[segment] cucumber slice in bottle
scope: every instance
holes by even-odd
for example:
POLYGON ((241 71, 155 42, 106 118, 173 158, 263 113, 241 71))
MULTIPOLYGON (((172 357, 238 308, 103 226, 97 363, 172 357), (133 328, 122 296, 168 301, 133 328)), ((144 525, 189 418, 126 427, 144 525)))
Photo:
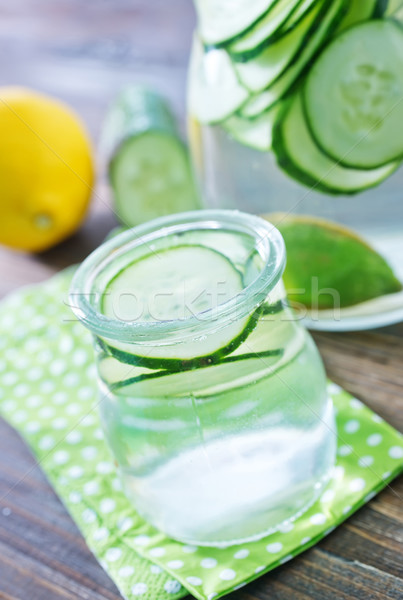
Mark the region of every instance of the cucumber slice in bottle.
POLYGON ((195 116, 202 123, 217 123, 227 118, 242 106, 248 97, 248 92, 238 80, 231 59, 224 49, 212 49, 205 52, 199 39, 195 35, 193 41, 188 88, 188 105, 190 114, 195 116))
POLYGON ((276 4, 280 0, 255 0, 251 3, 250 0, 195 0, 196 12, 197 10, 201 38, 206 45, 221 45, 230 41, 241 34, 252 26, 276 4))
POLYGON ((309 127, 318 145, 330 156, 348 167, 373 169, 403 158, 403 28, 394 20, 384 19, 361 23, 344 31, 328 45, 310 70, 304 88, 304 106, 309 127))
POLYGON ((380 9, 382 4, 384 4, 384 0, 350 0, 347 13, 339 26, 338 31, 341 31, 358 23, 376 17, 381 16, 380 9))
POLYGON ((103 133, 103 147, 112 156, 109 166, 109 177, 113 192, 116 212, 123 225, 130 227, 163 215, 199 208, 200 203, 191 168, 187 149, 179 137, 174 117, 166 103, 159 95, 142 87, 133 86, 125 90, 119 97, 108 113, 103 133))
POLYGON ((269 89, 257 94, 252 95, 248 101, 243 105, 239 112, 241 116, 248 118, 254 117, 271 107, 288 94, 298 84, 300 79, 323 44, 334 31, 345 14, 346 4, 346 0, 334 0, 324 15, 321 15, 321 23, 308 40, 306 45, 299 54, 298 59, 289 66, 283 74, 269 89))
POLYGON ((227 49, 233 58, 240 61, 249 59, 261 52, 262 47, 270 42, 277 37, 282 27, 301 4, 308 2, 312 4, 315 0, 280 0, 256 25, 247 32, 239 39, 231 43, 227 49))
POLYGON ((318 15, 321 14, 321 8, 326 4, 327 0, 322 0, 313 11, 309 12, 303 20, 293 29, 265 49, 252 59, 245 62, 235 62, 234 64, 237 75, 242 85, 252 92, 259 92, 274 84, 281 75, 292 62, 306 42, 313 29, 319 25, 318 15))
POLYGON ((279 166, 289 175, 301 183, 317 191, 321 191, 328 194, 353 194, 377 185, 395 171, 400 163, 395 163, 373 170, 360 170, 345 168, 331 159, 320 150, 312 138, 306 123, 303 108, 301 93, 297 93, 275 128, 273 136, 273 146, 279 166))
POLYGON ((227 120, 223 122, 222 126, 231 136, 242 144, 260 151, 269 151, 272 146, 272 131, 282 107, 281 103, 277 105, 253 119, 247 119, 238 115, 234 115, 227 120))
MULTIPOLYGON (((148 322, 152 326, 153 322, 184 320, 196 315, 202 320, 204 312, 217 307, 242 292, 244 286, 241 273, 236 269, 229 259, 219 252, 203 246, 188 245, 171 248, 148 255, 125 266, 108 284, 102 298, 100 310, 107 317, 126 321, 131 323, 148 322)), ((168 340, 160 344, 148 345, 135 338, 132 344, 100 340, 106 352, 129 364, 174 370, 182 369, 186 365, 196 365, 206 359, 213 363, 235 350, 256 326, 256 317, 252 315, 233 321, 201 339, 197 339, 189 333, 189 341, 174 344, 168 340)), ((209 315, 209 322, 213 318, 209 315)))

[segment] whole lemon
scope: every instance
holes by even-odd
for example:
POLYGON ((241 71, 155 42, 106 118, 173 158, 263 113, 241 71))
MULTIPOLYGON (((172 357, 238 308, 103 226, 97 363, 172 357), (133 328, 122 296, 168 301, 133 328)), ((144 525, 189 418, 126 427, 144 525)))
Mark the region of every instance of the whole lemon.
POLYGON ((42 251, 58 243, 73 233, 83 220, 88 206, 94 179, 94 173, 91 147, 85 129, 76 114, 67 106, 58 100, 28 89, 13 87, 2 87, 0 94, 0 243, 26 251, 42 251))

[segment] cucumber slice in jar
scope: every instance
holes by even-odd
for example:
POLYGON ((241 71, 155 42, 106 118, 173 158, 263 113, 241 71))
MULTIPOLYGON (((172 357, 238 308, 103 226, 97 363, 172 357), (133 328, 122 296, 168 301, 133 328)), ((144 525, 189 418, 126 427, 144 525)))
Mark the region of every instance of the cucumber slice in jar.
POLYGON ((269 151, 272 147, 272 131, 282 107, 280 103, 253 119, 249 119, 236 115, 223 122, 222 126, 232 137, 244 145, 260 151, 269 151))
POLYGON ((306 42, 313 29, 320 25, 320 19, 317 17, 322 14, 321 9, 326 5, 328 0, 324 0, 319 2, 313 11, 309 12, 305 18, 293 29, 265 49, 252 59, 245 62, 234 62, 234 66, 239 79, 243 86, 252 92, 259 92, 275 83, 297 55, 300 50, 306 42))
POLYGON ((124 90, 110 110, 106 118, 102 137, 104 151, 111 156, 109 167, 109 178, 112 187, 116 212, 123 225, 130 227, 164 215, 199 208, 200 204, 187 150, 179 135, 174 117, 164 99, 154 92, 139 86, 132 86, 124 90))
POLYGON ((345 168, 331 159, 320 150, 312 138, 306 123, 302 104, 301 93, 297 93, 278 122, 273 134, 273 147, 279 165, 288 175, 314 190, 330 194, 354 194, 370 187, 377 185, 394 172, 400 163, 395 163, 372 170, 360 170, 345 168))
POLYGON ((312 5, 316 0, 280 0, 254 27, 249 30, 240 38, 231 43, 227 49, 233 58, 240 61, 249 59, 261 52, 263 47, 281 35, 282 27, 299 7, 301 5, 308 3, 312 5))
POLYGON ((231 59, 224 49, 212 49, 205 52, 199 39, 194 35, 188 85, 188 105, 190 114, 194 116, 202 123, 217 123, 227 118, 242 106, 248 97, 248 92, 238 80, 231 59))
MULTIPOLYGON (((204 312, 215 309, 220 305, 241 293, 244 287, 241 273, 235 268, 229 259, 219 252, 203 246, 178 246, 150 254, 127 265, 109 282, 102 297, 100 310, 106 317, 125 321, 133 324, 133 344, 99 340, 104 350, 122 362, 145 367, 176 370, 198 364, 207 359, 212 363, 236 349, 255 327, 256 321, 254 314, 233 321, 198 340, 196 326, 194 334, 187 332, 187 340, 176 344, 168 339, 150 346, 138 340, 135 335, 135 323, 150 323, 150 329, 155 322, 181 321, 197 316, 203 323, 204 312)), ((206 323, 212 322, 213 316, 207 315, 206 323)))
POLYGON ((248 118, 252 118, 271 107, 286 96, 297 85, 322 45, 334 31, 339 24, 345 13, 346 5, 345 0, 335 0, 323 16, 320 26, 316 29, 308 40, 306 45, 299 55, 297 60, 290 65, 279 79, 268 89, 257 94, 253 94, 250 98, 242 107, 239 112, 241 116, 248 118))
POLYGON ((119 390, 119 394, 131 397, 147 397, 180 396, 192 394, 196 396, 216 394, 226 390, 231 382, 231 386, 244 385, 272 372, 274 367, 281 363, 283 352, 282 348, 257 354, 253 353, 236 356, 234 360, 224 359, 220 364, 204 365, 197 369, 191 369, 174 372, 158 370, 124 380, 112 387, 113 391, 119 390))
POLYGON ((198 16, 200 35, 205 45, 217 46, 229 42, 240 35, 253 25, 274 6, 279 0, 242 0, 195 0, 195 5, 198 16))
POLYGON ((373 169, 403 158, 403 28, 394 20, 384 19, 361 23, 344 31, 328 45, 310 70, 304 88, 304 107, 311 132, 317 143, 330 157, 348 167, 373 169))

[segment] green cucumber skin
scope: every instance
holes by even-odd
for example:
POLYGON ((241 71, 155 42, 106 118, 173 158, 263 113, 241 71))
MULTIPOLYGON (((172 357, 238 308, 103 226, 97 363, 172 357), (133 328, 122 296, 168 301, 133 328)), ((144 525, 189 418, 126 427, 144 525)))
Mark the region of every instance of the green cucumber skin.
POLYGON ((267 16, 272 9, 280 0, 276 0, 276 2, 274 3, 265 11, 252 23, 247 27, 236 35, 214 44, 205 43, 200 32, 200 38, 206 51, 210 49, 224 49, 228 47, 232 43, 240 39, 244 35, 248 32, 252 30, 265 16, 267 16))
POLYGON ((376 19, 377 18, 381 18, 385 15, 389 2, 389 0, 377 0, 372 17, 372 18, 376 19))
POLYGON ((172 372, 177 372, 190 369, 197 368, 205 364, 210 365, 217 364, 227 355, 235 351, 254 329, 260 314, 259 308, 252 315, 241 333, 226 346, 209 355, 200 356, 192 359, 173 359, 150 357, 145 357, 128 353, 122 350, 115 348, 99 338, 97 340, 104 352, 112 356, 121 362, 135 366, 146 367, 152 369, 163 369, 172 372))
POLYGON ((280 39, 283 35, 287 34, 298 25, 301 21, 315 5, 314 1, 306 13, 300 16, 298 20, 288 29, 284 28, 287 22, 298 8, 300 4, 304 0, 300 0, 300 3, 294 6, 290 13, 286 15, 282 24, 278 29, 261 42, 254 47, 247 50, 239 51, 231 49, 231 45, 226 48, 231 57, 236 62, 245 62, 257 56, 264 49, 269 45, 280 39))
MULTIPOLYGON (((288 29, 286 26, 287 22, 292 15, 297 9, 299 5, 296 5, 290 13, 281 27, 275 32, 252 49, 236 52, 237 51, 232 51, 230 47, 227 50, 234 62, 239 62, 244 63, 255 58, 270 45, 280 40, 285 35, 291 33, 312 10, 317 6, 315 2, 313 2, 306 12, 299 17, 288 29)), ((306 33, 309 35, 310 31, 306 33)))
MULTIPOLYGON (((322 19, 333 0, 322 0, 323 4, 316 17, 306 32, 304 36, 302 36, 298 47, 283 70, 275 77, 270 82, 266 87, 256 92, 259 93, 269 89, 280 80, 282 76, 286 73, 288 69, 294 65, 298 60, 301 49, 309 39, 321 26, 322 19)), ((246 85, 244 85, 238 76, 240 82, 250 93, 254 93, 254 90, 249 89, 246 85)), ((235 70, 236 72, 236 63, 234 63, 235 70)))
POLYGON ((156 378, 168 376, 180 372, 185 372, 196 368, 203 369, 213 366, 218 366, 224 364, 232 363, 250 359, 274 357, 273 356, 281 357, 284 352, 284 349, 275 349, 257 353, 246 353, 241 355, 225 357, 220 361, 212 363, 206 362, 201 364, 196 367, 190 367, 185 365, 185 367, 178 371, 171 371, 164 369, 141 375, 116 383, 111 386, 111 390, 114 391, 125 387, 132 384, 156 378))
POLYGON ((285 305, 283 301, 280 301, 271 306, 260 305, 250 317, 246 325, 240 334, 236 337, 226 346, 216 351, 212 354, 189 359, 168 359, 152 357, 144 357, 139 355, 131 354, 113 347, 99 337, 96 338, 97 342, 104 353, 115 358, 119 361, 126 364, 154 369, 165 370, 171 372, 176 372, 212 365, 220 364, 230 354, 234 352, 247 338, 255 328, 260 317, 269 314, 275 314, 284 309, 285 305))
MULTIPOLYGON (((315 178, 298 167, 288 155, 284 142, 281 128, 284 120, 293 100, 291 97, 285 106, 273 130, 273 150, 276 156, 277 163, 283 171, 293 179, 314 191, 321 192, 328 195, 339 196, 354 196, 366 190, 376 187, 382 183, 383 179, 372 184, 353 190, 340 189, 329 186, 315 178)), ((397 163, 396 170, 401 166, 397 163)), ((318 150, 322 151, 319 146, 318 150)), ((392 174, 391 172, 388 177, 392 174)))
MULTIPOLYGON (((311 135, 316 144, 322 153, 345 168, 349 168, 365 170, 370 170, 387 165, 393 162, 403 161, 403 152, 399 155, 374 166, 368 166, 349 164, 327 151, 323 146, 318 139, 311 124, 308 114, 308 100, 306 96, 305 90, 307 86, 306 79, 303 83, 302 93, 303 107, 306 122, 311 135)), ((348 34, 350 30, 365 23, 377 21, 383 22, 387 21, 394 24, 403 34, 403 24, 395 19, 390 17, 382 19, 372 19, 353 26, 341 32, 337 37, 337 39, 348 34)))
MULTIPOLYGON (((344 0, 340 7, 339 11, 324 33, 322 43, 318 45, 311 58, 307 61, 293 81, 290 83, 288 88, 271 104, 267 107, 262 112, 268 111, 280 102, 286 102, 291 95, 295 92, 317 59, 323 48, 323 41, 334 33, 338 27, 347 12, 347 4, 348 0, 344 0)), ((244 118, 254 119, 263 113, 257 113, 256 115, 246 116, 242 113, 242 106, 237 112, 244 118)), ((279 81, 284 74, 283 73, 277 81, 279 81)), ((265 89, 269 89, 272 84, 265 89)), ((320 15, 323 16, 322 10, 320 15)))

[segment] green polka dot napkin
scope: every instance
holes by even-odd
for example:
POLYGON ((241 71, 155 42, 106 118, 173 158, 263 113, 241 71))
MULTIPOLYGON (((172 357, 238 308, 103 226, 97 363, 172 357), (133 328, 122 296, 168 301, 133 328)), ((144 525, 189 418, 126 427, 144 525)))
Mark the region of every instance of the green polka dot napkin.
POLYGON ((127 599, 165 600, 183 597, 189 592, 201 600, 208 600, 226 594, 292 558, 322 538, 390 482, 403 468, 403 438, 379 417, 336 385, 329 382, 329 392, 335 401, 339 437, 337 463, 331 480, 321 497, 308 512, 294 522, 285 523, 281 530, 259 541, 228 548, 198 548, 173 541, 149 525, 135 512, 122 492, 113 461, 105 443, 98 423, 96 378, 90 334, 76 321, 67 305, 67 293, 73 271, 69 270, 43 284, 24 289, 8 297, 0 306, 0 412, 24 437, 34 452, 40 464, 81 530, 90 548, 127 599))

